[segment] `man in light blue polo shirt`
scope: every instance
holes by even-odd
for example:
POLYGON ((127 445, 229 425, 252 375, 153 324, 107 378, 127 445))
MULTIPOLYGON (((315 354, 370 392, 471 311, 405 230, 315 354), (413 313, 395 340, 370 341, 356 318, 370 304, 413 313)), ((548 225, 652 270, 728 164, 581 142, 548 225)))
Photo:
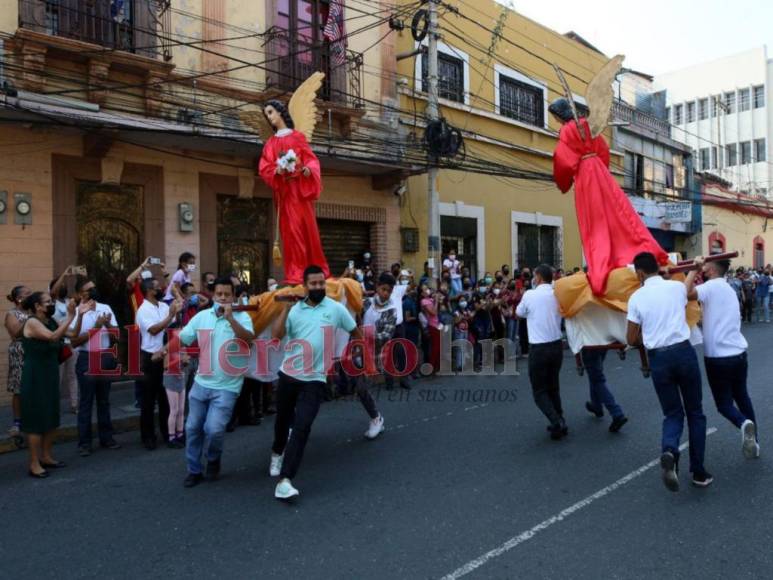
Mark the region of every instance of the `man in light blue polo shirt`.
POLYGON ((245 312, 233 312, 232 305, 235 299, 233 282, 228 276, 216 279, 213 296, 214 306, 196 314, 179 334, 179 341, 188 346, 197 340, 200 348, 199 365, 189 397, 189 414, 186 424, 186 456, 188 467, 188 475, 184 483, 185 487, 193 487, 203 480, 201 458, 205 438, 209 440, 207 451, 207 479, 216 479, 220 471, 225 428, 242 387, 244 374, 247 369, 249 360, 249 343, 255 339, 251 317, 245 312), (241 355, 233 354, 240 351, 247 354, 241 355), (244 341, 242 345, 237 344, 239 340, 244 341))
POLYGON ((327 367, 331 362, 336 330, 341 329, 352 334, 356 339, 362 335, 353 318, 342 304, 325 296, 326 283, 324 272, 319 266, 311 265, 304 272, 304 285, 308 295, 290 308, 286 307, 274 324, 272 331, 273 337, 280 340, 287 336, 284 359, 280 369, 277 396, 274 442, 272 448, 270 475, 281 477, 275 489, 275 498, 287 500, 300 494, 291 482, 298 470, 313 422, 319 410, 325 392, 327 367))

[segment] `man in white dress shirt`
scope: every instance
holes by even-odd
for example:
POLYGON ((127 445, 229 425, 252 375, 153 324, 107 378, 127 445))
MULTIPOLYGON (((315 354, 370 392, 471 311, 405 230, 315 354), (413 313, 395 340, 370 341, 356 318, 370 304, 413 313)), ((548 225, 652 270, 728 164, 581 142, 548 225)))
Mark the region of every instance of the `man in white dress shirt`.
POLYGON ((653 383, 663 411, 661 466, 664 484, 671 491, 679 491, 678 466, 680 440, 686 413, 688 423, 690 450, 690 468, 693 484, 702 487, 710 485, 714 478, 705 470, 704 463, 706 432, 706 419, 702 409, 701 376, 696 353, 689 341, 690 331, 686 318, 687 291, 683 283, 663 279, 659 274, 659 266, 653 254, 644 251, 634 258, 634 269, 643 285, 628 300, 628 315, 627 342, 632 346, 644 345, 648 352, 653 383))
POLYGON ((559 307, 552 288, 553 270, 549 265, 541 265, 534 269, 533 289, 526 291, 516 309, 516 317, 526 319, 529 339, 529 376, 536 405, 548 419, 551 439, 558 440, 566 436, 568 431, 563 415, 560 393, 559 375, 563 357, 561 322, 559 307))
POLYGON ((696 286, 695 281, 698 270, 691 271, 685 281, 689 300, 697 299, 702 305, 703 323, 704 357, 706 373, 718 412, 742 431, 742 451, 746 458, 760 457, 754 409, 747 390, 747 375, 748 367, 747 352, 748 344, 741 332, 741 319, 739 310, 735 308, 736 294, 727 282, 725 276, 730 266, 729 260, 704 263, 702 256, 693 260, 703 273, 704 283, 696 286))

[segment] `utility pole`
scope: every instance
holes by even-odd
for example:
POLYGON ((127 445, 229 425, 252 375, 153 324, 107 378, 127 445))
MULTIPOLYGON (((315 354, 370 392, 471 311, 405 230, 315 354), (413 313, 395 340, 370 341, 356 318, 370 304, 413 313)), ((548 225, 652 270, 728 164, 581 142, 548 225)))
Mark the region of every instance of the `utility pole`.
MULTIPOLYGON (((440 230, 439 195, 437 187, 438 170, 437 165, 437 158, 433 157, 432 153, 428 151, 428 260, 430 272, 430 283, 433 288, 437 288, 437 280, 442 269, 441 254, 440 230)), ((428 49, 427 57, 428 61, 428 101, 426 111, 428 123, 439 118, 438 95, 438 51, 437 44, 438 36, 437 32, 438 28, 437 0, 429 0, 428 5, 429 16, 428 49)))

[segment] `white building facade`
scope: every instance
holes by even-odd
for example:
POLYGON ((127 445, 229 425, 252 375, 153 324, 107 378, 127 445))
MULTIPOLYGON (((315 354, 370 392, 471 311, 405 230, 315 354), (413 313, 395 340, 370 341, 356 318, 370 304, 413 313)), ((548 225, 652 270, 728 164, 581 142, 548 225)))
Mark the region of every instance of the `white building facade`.
POLYGON ((694 150, 695 168, 699 171, 712 173, 731 183, 734 190, 745 194, 773 197, 773 164, 772 160, 773 116, 771 101, 773 94, 773 59, 768 59, 766 47, 762 46, 741 53, 655 77, 655 89, 666 91, 667 116, 672 124, 671 138, 689 145, 694 150))

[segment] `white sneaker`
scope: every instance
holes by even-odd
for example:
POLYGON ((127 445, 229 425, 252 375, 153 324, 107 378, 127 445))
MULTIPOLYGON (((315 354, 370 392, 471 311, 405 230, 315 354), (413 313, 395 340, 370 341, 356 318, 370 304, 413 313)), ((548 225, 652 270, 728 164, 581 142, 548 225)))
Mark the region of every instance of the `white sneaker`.
POLYGON ((742 442, 742 452, 747 459, 751 459, 759 457, 760 450, 756 438, 756 426, 752 420, 745 420, 741 426, 742 442))
POLYGON ((269 472, 271 477, 278 477, 280 474, 283 462, 283 455, 277 455, 272 452, 270 462, 270 468, 269 472))
POLYGON ((377 418, 370 421, 368 428, 364 435, 368 439, 374 439, 385 430, 384 425, 384 421, 383 416, 379 414, 377 418))
POLYGON ((275 493, 274 494, 276 499, 285 500, 295 497, 299 496, 299 491, 293 487, 290 480, 285 478, 280 480, 275 489, 275 493))

